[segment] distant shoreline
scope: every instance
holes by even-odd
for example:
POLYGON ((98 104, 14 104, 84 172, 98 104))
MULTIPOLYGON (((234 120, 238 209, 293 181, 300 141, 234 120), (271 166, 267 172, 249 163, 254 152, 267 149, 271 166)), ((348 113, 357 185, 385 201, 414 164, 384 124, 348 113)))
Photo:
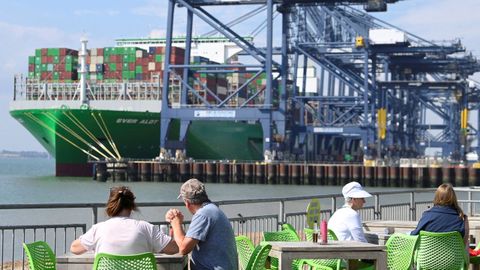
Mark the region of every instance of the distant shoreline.
POLYGON ((2 150, 0 153, 0 158, 50 158, 50 156, 49 154, 45 152, 33 151, 14 151, 2 150))

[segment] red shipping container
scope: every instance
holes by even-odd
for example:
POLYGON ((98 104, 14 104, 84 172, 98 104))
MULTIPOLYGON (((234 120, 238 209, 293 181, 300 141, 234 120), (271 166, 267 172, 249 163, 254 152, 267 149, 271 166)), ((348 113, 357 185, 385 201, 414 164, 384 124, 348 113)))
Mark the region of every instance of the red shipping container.
POLYGON ((48 54, 48 49, 46 48, 42 48, 41 51, 41 56, 47 56, 48 54))
POLYGON ((41 60, 42 65, 44 63, 48 63, 47 58, 48 60, 47 56, 43 56, 42 55, 41 60))
POLYGON ((135 63, 129 63, 128 66, 130 71, 135 71, 135 63))
POLYGON ((164 47, 156 47, 155 52, 155 54, 164 54, 164 49, 165 51, 164 47))
POLYGON ((60 56, 65 56, 66 54, 67 49, 65 48, 60 48, 59 51, 60 56))
POLYGON ((28 69, 29 72, 34 72, 35 70, 35 64, 29 64, 28 69))
POLYGON ((97 48, 97 56, 103 56, 104 54, 104 49, 102 48, 97 48))
POLYGON ((178 55, 185 55, 185 50, 184 48, 176 47, 172 47, 172 53, 178 55))

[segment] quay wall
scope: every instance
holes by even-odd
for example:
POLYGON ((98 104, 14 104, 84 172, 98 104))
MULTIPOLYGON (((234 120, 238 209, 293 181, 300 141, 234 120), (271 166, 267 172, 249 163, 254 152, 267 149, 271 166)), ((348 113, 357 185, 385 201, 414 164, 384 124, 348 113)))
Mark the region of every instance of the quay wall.
POLYGON ((123 181, 134 182, 138 181, 155 182, 182 182, 192 177, 211 183, 260 184, 311 185, 319 185, 340 186, 352 181, 358 181, 367 186, 421 188, 436 187, 444 182, 449 182, 458 187, 471 186, 480 186, 480 168, 461 166, 429 167, 370 166, 366 166, 358 164, 324 164, 302 163, 259 163, 247 162, 243 163, 233 162, 169 162, 147 161, 129 161, 125 162, 94 162, 94 179, 98 181, 123 181))

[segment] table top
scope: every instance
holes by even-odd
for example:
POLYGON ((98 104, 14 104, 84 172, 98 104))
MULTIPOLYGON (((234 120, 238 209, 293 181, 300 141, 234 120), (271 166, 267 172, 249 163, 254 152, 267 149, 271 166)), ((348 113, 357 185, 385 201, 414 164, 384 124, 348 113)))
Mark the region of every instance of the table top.
POLYGON ((272 250, 284 252, 287 251, 309 251, 313 252, 322 251, 350 252, 355 251, 385 251, 387 248, 383 245, 378 245, 367 243, 352 241, 330 241, 326 244, 315 243, 308 241, 292 242, 270 241, 268 243, 272 245, 272 250))

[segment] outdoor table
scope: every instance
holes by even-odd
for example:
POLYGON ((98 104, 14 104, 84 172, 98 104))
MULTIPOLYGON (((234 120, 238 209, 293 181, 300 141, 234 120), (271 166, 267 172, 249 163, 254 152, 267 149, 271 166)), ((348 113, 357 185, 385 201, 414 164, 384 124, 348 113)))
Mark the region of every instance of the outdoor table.
MULTIPOLYGON (((91 252, 88 252, 81 255, 67 254, 57 257, 57 270, 90 270, 92 269, 95 257, 95 254, 91 252)), ((161 254, 154 254, 157 261, 157 270, 173 270, 182 269, 186 266, 188 261, 186 256, 178 254, 173 255, 161 254)))
POLYGON ((386 247, 383 245, 376 245, 367 243, 352 241, 330 241, 326 244, 315 243, 308 241, 292 242, 268 241, 268 243, 272 245, 270 255, 279 259, 279 269, 281 270, 290 269, 293 260, 296 259, 370 259, 376 261, 376 269, 387 269, 386 247))

